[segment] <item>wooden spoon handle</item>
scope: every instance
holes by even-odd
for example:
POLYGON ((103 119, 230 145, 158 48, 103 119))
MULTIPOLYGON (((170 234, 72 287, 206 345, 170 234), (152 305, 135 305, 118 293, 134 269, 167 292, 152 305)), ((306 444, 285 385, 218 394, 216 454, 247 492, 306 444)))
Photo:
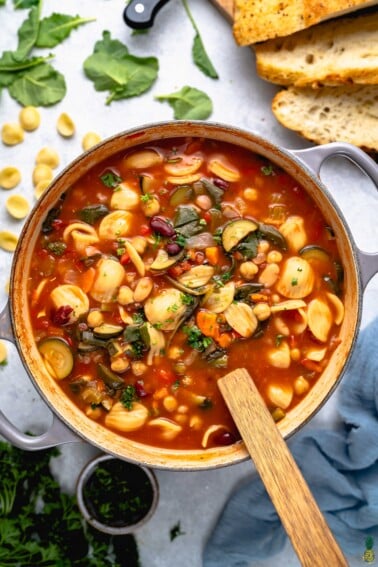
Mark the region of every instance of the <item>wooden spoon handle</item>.
POLYGON ((248 372, 244 369, 237 369, 217 381, 218 385, 252 459, 297 554, 303 567, 323 567, 327 565, 334 567, 348 566, 348 563, 332 534, 281 434, 248 372))

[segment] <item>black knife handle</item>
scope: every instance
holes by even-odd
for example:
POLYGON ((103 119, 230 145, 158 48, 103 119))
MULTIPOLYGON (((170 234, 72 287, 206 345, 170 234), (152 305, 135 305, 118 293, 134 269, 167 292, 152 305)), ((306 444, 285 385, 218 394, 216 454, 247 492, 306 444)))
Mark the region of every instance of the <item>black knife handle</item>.
POLYGON ((156 14, 168 0, 131 0, 126 7, 123 14, 124 22, 130 27, 136 29, 142 29, 152 27, 156 14))

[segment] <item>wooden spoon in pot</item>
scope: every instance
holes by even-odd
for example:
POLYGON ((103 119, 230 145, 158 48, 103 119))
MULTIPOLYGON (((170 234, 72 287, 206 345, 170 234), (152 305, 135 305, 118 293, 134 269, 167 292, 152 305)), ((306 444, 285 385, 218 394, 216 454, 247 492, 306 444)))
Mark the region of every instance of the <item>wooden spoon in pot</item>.
POLYGON ((323 567, 327 565, 334 567, 348 566, 348 563, 332 534, 280 432, 247 370, 237 369, 218 380, 218 385, 242 438, 298 556, 303 567, 323 567))

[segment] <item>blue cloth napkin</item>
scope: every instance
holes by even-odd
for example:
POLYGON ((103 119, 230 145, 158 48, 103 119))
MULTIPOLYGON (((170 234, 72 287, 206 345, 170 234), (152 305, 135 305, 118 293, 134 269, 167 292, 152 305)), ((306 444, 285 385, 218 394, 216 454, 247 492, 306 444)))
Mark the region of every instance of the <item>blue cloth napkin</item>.
MULTIPOLYGON (((291 451, 331 529, 345 554, 364 554, 366 537, 371 536, 378 544, 378 317, 360 333, 346 373, 340 385, 338 409, 342 422, 338 430, 305 428, 293 437, 289 444, 291 451)), ((204 567, 247 567, 255 560, 265 559, 281 551, 286 542, 287 536, 259 477, 255 474, 251 480, 236 489, 226 504, 204 549, 203 562, 204 567)))

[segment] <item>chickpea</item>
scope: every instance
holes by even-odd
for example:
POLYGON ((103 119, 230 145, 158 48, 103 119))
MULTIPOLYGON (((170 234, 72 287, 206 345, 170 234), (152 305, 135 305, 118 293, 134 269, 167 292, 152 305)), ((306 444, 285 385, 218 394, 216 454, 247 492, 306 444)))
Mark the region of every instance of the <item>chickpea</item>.
POLYGON ((175 414, 174 416, 174 420, 178 423, 182 425, 184 425, 189 420, 188 415, 182 414, 175 414))
POLYGON ((87 316, 87 323, 89 327, 93 328, 99 326, 104 322, 104 318, 103 315, 100 310, 95 309, 91 311, 90 311, 87 316))
POLYGON ((258 193, 257 189, 253 188, 246 188, 243 192, 243 194, 244 198, 248 201, 256 201, 258 198, 258 193))
POLYGON ((142 376, 147 370, 147 365, 144 363, 140 361, 133 361, 131 364, 131 369, 134 376, 142 376))
POLYGON ((1 133, 2 137, 2 142, 6 145, 11 146, 16 145, 24 141, 24 130, 19 124, 15 123, 7 123, 3 125, 1 133))
POLYGON ((170 395, 171 396, 166 396, 163 400, 163 405, 165 409, 169 412, 172 412, 176 410, 178 405, 178 403, 175 397, 170 395))
POLYGON ((60 163, 60 159, 58 153, 54 149, 47 147, 43 147, 37 154, 35 161, 37 165, 44 164, 48 166, 53 169, 57 167, 60 163))
POLYGON ((296 348, 294 348, 290 350, 290 355, 292 360, 295 361, 299 361, 301 357, 301 354, 300 349, 296 348))
POLYGON ((266 258, 268 263, 277 263, 281 262, 283 257, 280 251, 272 250, 270 251, 269 251, 266 258))
POLYGON ((198 196, 197 197, 195 201, 196 205, 201 208, 201 209, 206 211, 210 209, 212 207, 212 203, 211 198, 207 195, 203 194, 198 196))
POLYGON ((4 189, 12 189, 20 183, 21 179, 21 174, 19 170, 15 167, 11 166, 8 166, 0 170, 0 186, 4 189))
POLYGON ((33 171, 32 178, 33 184, 35 188, 39 182, 42 181, 46 181, 51 182, 52 178, 53 180, 54 175, 53 171, 51 167, 45 164, 42 163, 35 166, 33 171))
POLYGON ((85 152, 86 151, 101 141, 101 138, 97 133, 93 132, 89 132, 84 135, 84 136, 82 140, 82 148, 85 152))
POLYGON ((60 135, 66 138, 72 137, 74 135, 75 131, 75 125, 70 116, 66 113, 62 113, 59 117, 57 123, 57 130, 60 135))
POLYGON ((256 317, 259 321, 263 321, 269 318, 271 314, 271 310, 269 305, 268 304, 263 302, 259 302, 253 307, 253 311, 256 317))
POLYGON ((177 360, 182 356, 183 352, 183 351, 180 347, 176 346, 171 346, 169 349, 168 354, 168 358, 172 360, 177 360))
POLYGON ((117 297, 117 302, 122 305, 127 305, 131 303, 133 303, 134 299, 133 291, 132 290, 129 286, 123 285, 119 288, 119 289, 117 297))
POLYGON ((193 415, 190 419, 189 425, 191 429, 197 430, 201 429, 203 422, 203 420, 197 415, 193 415))
POLYGON ((266 240, 261 240, 258 245, 257 248, 258 253, 265 253, 265 254, 269 251, 270 247, 270 243, 266 240))
POLYGON ((29 131, 34 131, 39 127, 41 119, 38 109, 33 106, 25 106, 19 113, 19 120, 21 125, 24 130, 29 131))
POLYGON ((240 273, 242 277, 246 280, 252 280, 257 273, 258 271, 258 266, 254 263, 251 261, 247 261, 240 264, 240 273))
POLYGON ((180 404, 177 409, 177 413, 181 414, 185 414, 188 413, 189 407, 183 404, 180 404))
POLYGON ((156 196, 152 196, 146 201, 141 203, 141 207, 144 213, 147 217, 151 217, 157 215, 160 211, 160 203, 157 197, 156 196))
POLYGON ((35 198, 38 199, 40 198, 50 184, 50 180, 48 179, 41 179, 36 185, 34 191, 35 198))
POLYGON ((309 389, 310 386, 308 381, 302 376, 300 376, 295 379, 294 384, 294 390, 297 395, 302 395, 306 393, 309 389))
POLYGON ((259 283, 263 284, 265 286, 264 287, 268 288, 273 286, 277 280, 279 275, 279 267, 276 263, 272 263, 267 265, 261 273, 259 277, 259 283))

